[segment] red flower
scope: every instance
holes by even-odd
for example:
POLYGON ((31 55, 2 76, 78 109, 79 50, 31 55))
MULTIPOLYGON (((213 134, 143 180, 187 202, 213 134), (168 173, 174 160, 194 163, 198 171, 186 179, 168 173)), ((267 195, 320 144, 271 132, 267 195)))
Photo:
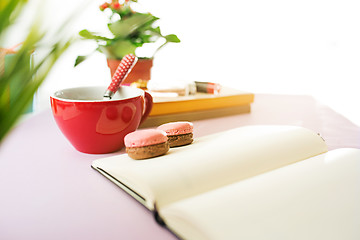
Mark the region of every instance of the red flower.
POLYGON ((106 2, 101 5, 99 6, 101 7, 99 7, 101 11, 102 11, 109 7, 109 4, 106 2))
POLYGON ((120 9, 121 8, 121 4, 118 2, 114 2, 111 4, 113 9, 116 10, 120 9))

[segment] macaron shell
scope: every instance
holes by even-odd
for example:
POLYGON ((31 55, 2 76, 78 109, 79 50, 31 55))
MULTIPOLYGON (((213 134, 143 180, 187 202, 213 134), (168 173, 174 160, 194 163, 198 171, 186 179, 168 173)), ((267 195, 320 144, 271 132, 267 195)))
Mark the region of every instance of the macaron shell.
POLYGON ((164 143, 157 144, 141 147, 128 147, 127 146, 126 151, 129 157, 136 160, 146 159, 155 157, 160 156, 166 154, 169 150, 170 146, 168 142, 162 142, 164 143))
POLYGON ((174 147, 182 146, 190 144, 193 142, 193 133, 189 133, 187 134, 183 134, 168 136, 168 141, 171 148, 174 147))
POLYGON ((165 131, 167 135, 172 136, 172 135, 176 135, 192 133, 193 131, 193 124, 190 122, 170 122, 172 123, 167 123, 162 125, 157 128, 159 130, 165 131))
POLYGON ((150 129, 146 129, 148 130, 140 130, 130 133, 125 136, 124 141, 126 147, 142 147, 166 142, 168 139, 165 132, 160 130, 150 129))

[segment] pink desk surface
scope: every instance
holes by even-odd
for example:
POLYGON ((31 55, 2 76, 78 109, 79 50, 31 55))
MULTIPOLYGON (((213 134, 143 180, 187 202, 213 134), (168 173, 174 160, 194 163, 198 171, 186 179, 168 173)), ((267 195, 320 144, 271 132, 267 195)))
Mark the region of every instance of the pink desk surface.
MULTIPOLYGON (((155 222, 151 213, 120 189, 90 167, 92 160, 110 155, 91 155, 78 152, 69 144, 58 129, 49 110, 32 117, 18 125, 0 146, 0 239, 88 239, 176 239, 176 237, 155 222)), ((257 94, 255 98, 251 113, 194 122, 194 136, 197 137, 245 125, 262 124, 283 124, 303 126, 320 133, 326 141, 330 149, 345 147, 351 147, 360 148, 360 128, 329 108, 316 102, 311 96, 290 96, 257 94)), ((123 149, 122 151, 113 154, 125 153, 123 149)))

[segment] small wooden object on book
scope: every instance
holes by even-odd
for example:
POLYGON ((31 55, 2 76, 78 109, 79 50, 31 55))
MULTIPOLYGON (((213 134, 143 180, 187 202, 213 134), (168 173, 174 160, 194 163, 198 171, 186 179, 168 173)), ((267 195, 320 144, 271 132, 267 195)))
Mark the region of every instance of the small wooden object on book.
POLYGON ((222 87, 220 94, 197 93, 194 95, 174 97, 154 97, 154 103, 153 108, 148 118, 140 127, 148 127, 155 126, 172 121, 191 121, 232 115, 244 113, 249 113, 251 110, 250 104, 254 101, 254 94, 226 87, 222 87))

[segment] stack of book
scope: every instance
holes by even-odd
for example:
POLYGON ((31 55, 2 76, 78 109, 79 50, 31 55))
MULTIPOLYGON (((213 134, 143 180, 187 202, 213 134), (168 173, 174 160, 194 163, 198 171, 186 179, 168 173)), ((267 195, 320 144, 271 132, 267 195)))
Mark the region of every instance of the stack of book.
POLYGON ((171 97, 154 97, 154 101, 153 108, 147 120, 142 123, 141 127, 150 127, 173 121, 191 121, 219 117, 227 116, 235 114, 248 113, 251 111, 251 104, 254 100, 254 94, 226 87, 223 86, 219 94, 200 93, 199 92, 194 95, 171 97))

